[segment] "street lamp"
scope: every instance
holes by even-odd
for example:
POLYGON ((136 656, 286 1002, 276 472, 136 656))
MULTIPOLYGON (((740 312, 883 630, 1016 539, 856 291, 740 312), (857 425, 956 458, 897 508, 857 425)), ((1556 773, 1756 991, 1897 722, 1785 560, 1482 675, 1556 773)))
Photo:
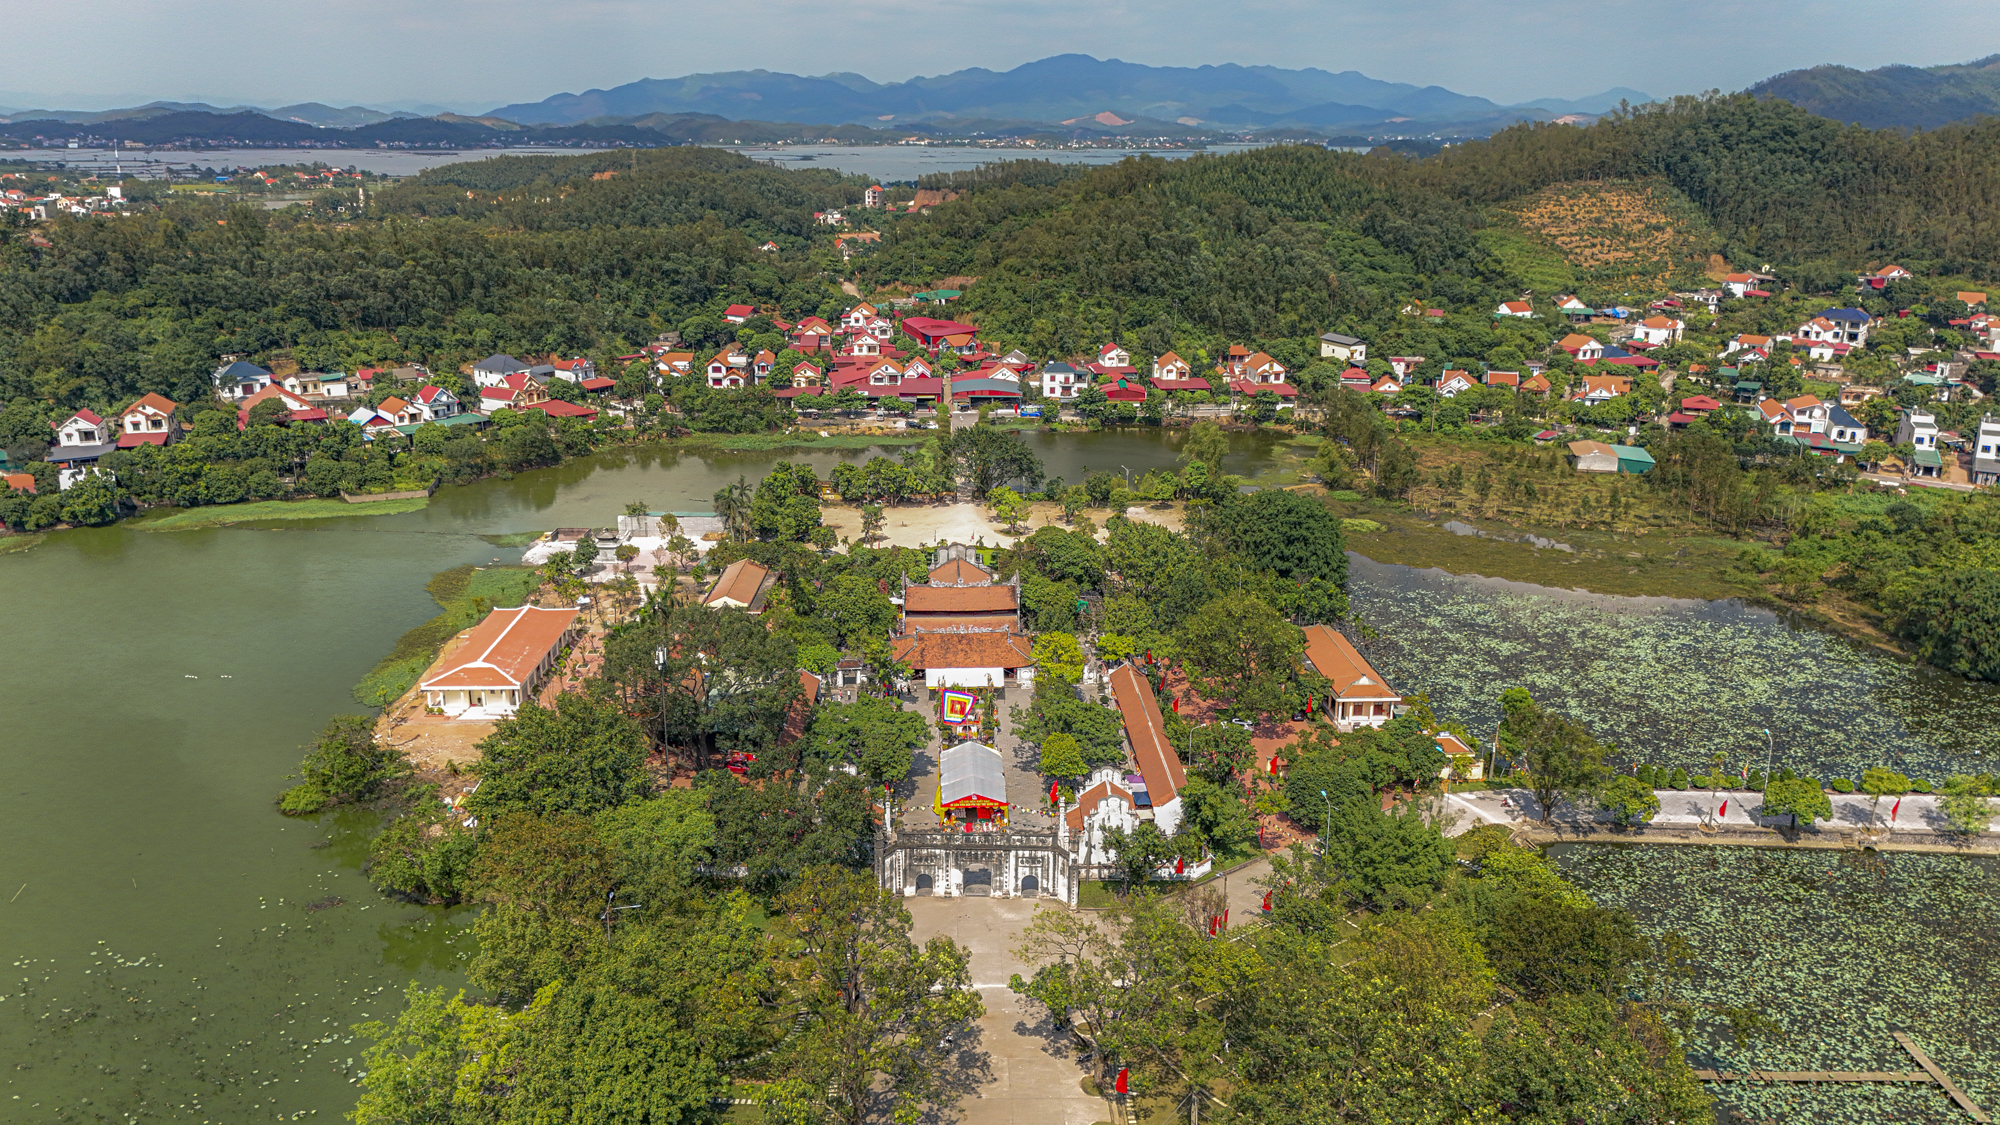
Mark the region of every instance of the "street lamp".
POLYGON ((1321 789, 1320 794, 1323 799, 1324 812, 1323 816, 1324 826, 1320 841, 1320 848, 1323 859, 1327 853, 1328 840, 1330 836, 1330 819, 1331 809, 1327 791, 1321 789))
POLYGON ((1768 789, 1771 781, 1771 769, 1774 743, 1771 732, 1768 728, 1763 730, 1767 738, 1767 764, 1764 773, 1764 792, 1768 793, 1768 789))
POLYGON ((637 904, 617 906, 612 905, 613 897, 620 892, 613 890, 606 893, 606 906, 602 916, 605 926, 605 936, 608 945, 612 935, 612 925, 616 911, 627 911, 640 909, 643 904, 637 904))

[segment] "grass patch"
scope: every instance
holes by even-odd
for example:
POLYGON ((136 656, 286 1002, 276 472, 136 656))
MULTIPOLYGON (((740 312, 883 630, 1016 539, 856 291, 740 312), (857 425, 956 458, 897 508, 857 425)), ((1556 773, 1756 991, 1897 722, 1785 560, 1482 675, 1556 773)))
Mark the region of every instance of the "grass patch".
POLYGON ((443 612, 403 634, 394 649, 352 689, 354 698, 366 706, 383 707, 393 702, 416 683, 447 640, 460 631, 479 622, 491 608, 521 606, 540 582, 535 568, 508 566, 479 568, 468 565, 439 573, 425 587, 443 612))
POLYGON ((46 539, 46 533, 31 533, 0 536, 0 555, 27 551, 37 546, 46 539))
POLYGON ((143 531, 180 531, 262 521, 288 521, 344 517, 400 514, 420 510, 429 504, 427 497, 354 504, 335 499, 315 499, 295 501, 264 501, 176 510, 165 516, 143 516, 133 521, 133 526, 143 531))
POLYGON ((479 535, 478 538, 492 546, 505 548, 524 547, 537 540, 544 533, 535 531, 518 532, 490 535, 479 535))
POLYGON ((1560 253, 1518 229, 1495 226, 1480 230, 1475 237, 1481 246, 1498 258, 1507 272, 1520 276, 1532 290, 1539 294, 1556 294, 1572 292, 1576 286, 1575 273, 1560 253))

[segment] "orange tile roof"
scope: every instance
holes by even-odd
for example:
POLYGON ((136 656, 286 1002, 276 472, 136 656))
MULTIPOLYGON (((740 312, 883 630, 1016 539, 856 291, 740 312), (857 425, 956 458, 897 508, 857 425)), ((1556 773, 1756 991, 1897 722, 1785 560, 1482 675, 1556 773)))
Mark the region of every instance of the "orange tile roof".
POLYGON ((929 571, 928 580, 932 586, 955 586, 986 585, 992 583, 993 575, 976 564, 962 558, 951 560, 929 571))
POLYGON ((718 578, 703 601, 703 605, 712 606, 728 603, 745 609, 751 606, 769 573, 768 569, 750 559, 740 559, 728 566, 718 578))
POLYGON ((1014 614, 996 614, 992 615, 919 615, 906 620, 906 631, 913 633, 964 632, 983 631, 1009 631, 1019 627, 1019 616, 1014 614))
POLYGON ((896 660, 918 670, 934 668, 991 668, 1016 669, 1034 664, 1027 636, 1021 634, 996 632, 937 632, 926 631, 896 636, 893 640, 896 660))
POLYGON ((149 393, 132 402, 122 413, 142 408, 148 408, 163 414, 172 414, 177 408, 177 404, 170 400, 156 393, 149 393))
POLYGON ((1109 781, 1102 781, 1078 796, 1076 804, 1067 811, 1066 818, 1072 832, 1082 833, 1085 819, 1104 800, 1115 797, 1123 800, 1130 806, 1136 807, 1136 802, 1128 789, 1109 781))
POLYGON ((1183 766, 1164 733, 1164 723, 1153 690, 1132 665, 1126 663, 1110 676, 1113 690, 1140 773, 1145 779, 1151 805, 1156 809, 1175 799, 1187 783, 1183 766))
POLYGON ((559 647, 578 614, 575 608, 524 607, 495 609, 471 631, 447 663, 422 682, 421 689, 519 689, 525 686, 542 660, 559 647))
POLYGON ((1324 624, 1315 624, 1304 629, 1305 654, 1312 667, 1331 682, 1335 699, 1400 699, 1382 676, 1354 647, 1344 635, 1324 624))
POLYGON ((1000 611, 1019 611, 1019 588, 1010 584, 957 587, 913 586, 905 590, 905 613, 976 613, 1000 611))

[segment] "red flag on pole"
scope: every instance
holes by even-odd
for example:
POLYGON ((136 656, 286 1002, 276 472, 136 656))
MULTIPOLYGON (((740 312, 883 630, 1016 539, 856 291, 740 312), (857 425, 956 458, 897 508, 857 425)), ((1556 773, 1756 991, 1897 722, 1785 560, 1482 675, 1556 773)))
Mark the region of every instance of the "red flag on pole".
POLYGON ((1184 857, 1176 857, 1175 874, 1180 874, 1184 873, 1184 857))
POLYGON ((1179 704, 1178 697, 1174 697, 1171 701, 1171 709, 1174 714, 1178 714, 1179 704))
POLYGON ((1263 897, 1262 910, 1268 912, 1272 909, 1271 902, 1272 892, 1268 889, 1263 897))
POLYGON ((1228 918, 1228 908, 1225 907, 1222 917, 1222 926, 1226 931, 1228 918))
POLYGON ((1128 1094, 1128 1068, 1122 1066, 1116 1077, 1115 1084, 1115 1092, 1121 1095, 1128 1094))
POLYGON ((1726 798, 1722 803, 1718 814, 1719 818, 1726 818, 1726 816, 1728 805, 1728 801, 1726 798))
POLYGON ((1152 653, 1149 649, 1146 654, 1146 661, 1149 666, 1154 664, 1154 658, 1152 653))
POLYGON ((1308 696, 1306 702, 1306 713, 1309 717, 1313 715, 1314 711, 1314 702, 1313 697, 1308 696))
POLYGON ((1052 781, 1049 793, 1049 799, 1051 803, 1057 803, 1059 791, 1058 782, 1052 781))
POLYGON ((1217 930, 1217 917, 1213 915, 1208 916, 1208 936, 1215 937, 1217 930))
POLYGON ((1277 774, 1277 760, 1275 754, 1267 763, 1267 774, 1273 776, 1277 774))
POLYGON ((1899 795, 1896 801, 1892 808, 1891 820, 1893 825, 1896 818, 1897 813, 1900 807, 1900 802, 1901 798, 1899 795))

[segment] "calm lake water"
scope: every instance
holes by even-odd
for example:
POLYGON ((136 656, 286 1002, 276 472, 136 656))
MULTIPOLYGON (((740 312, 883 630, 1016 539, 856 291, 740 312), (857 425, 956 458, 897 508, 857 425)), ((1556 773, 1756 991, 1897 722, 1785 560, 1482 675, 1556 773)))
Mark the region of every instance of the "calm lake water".
MULTIPOLYGON (((820 473, 867 450, 741 454, 618 450, 547 470, 443 490, 421 512, 152 533, 130 525, 60 532, 32 551, 0 556, 0 615, 10 639, 0 760, 0 970, 0 1057, 15 1063, 0 1080, 0 1121, 77 1118, 241 1121, 316 1111, 326 1120, 351 1109, 359 1047, 348 1025, 394 1014, 408 981, 461 985, 469 915, 398 904, 372 893, 359 873, 372 818, 358 814, 302 823, 277 816, 272 800, 329 715, 356 709, 347 692, 403 632, 437 612, 422 587, 438 570, 518 556, 478 537, 608 522, 632 499, 670 510, 699 510, 739 474, 755 481, 778 459, 807 462, 820 473)), ((1355 607, 1386 636, 1371 650, 1400 688, 1429 691, 1441 711, 1487 733, 1491 698, 1516 679, 1656 757, 1750 723, 1779 730, 1782 749, 1859 755, 1899 746, 1912 763, 1988 752, 1995 692, 1913 674, 1907 666, 1731 605, 1634 606, 1355 563, 1355 607)), ((1177 435, 1135 431, 1032 437, 1050 472, 1076 482, 1086 469, 1140 473, 1175 460, 1177 435)), ((1226 469, 1250 475, 1287 456, 1268 436, 1236 435, 1226 469)))
MULTIPOLYGON (((171 150, 125 149, 115 154, 109 149, 0 149, 0 159, 55 161, 104 174, 122 171, 127 175, 158 176, 168 166, 184 177, 190 169, 232 170, 280 165, 320 163, 388 175, 409 176, 440 165, 512 155, 576 155, 601 150, 584 147, 524 147, 421 151, 362 149, 271 149, 171 150)), ((1027 158, 1092 165, 1116 163, 1139 149, 997 149, 949 146, 721 146, 785 168, 827 167, 884 180, 912 180, 925 173, 967 170, 991 163, 1027 158)), ((1213 145, 1204 150, 1158 150, 1150 154, 1169 159, 1183 158, 1195 151, 1223 154, 1264 147, 1256 144, 1213 145)))

